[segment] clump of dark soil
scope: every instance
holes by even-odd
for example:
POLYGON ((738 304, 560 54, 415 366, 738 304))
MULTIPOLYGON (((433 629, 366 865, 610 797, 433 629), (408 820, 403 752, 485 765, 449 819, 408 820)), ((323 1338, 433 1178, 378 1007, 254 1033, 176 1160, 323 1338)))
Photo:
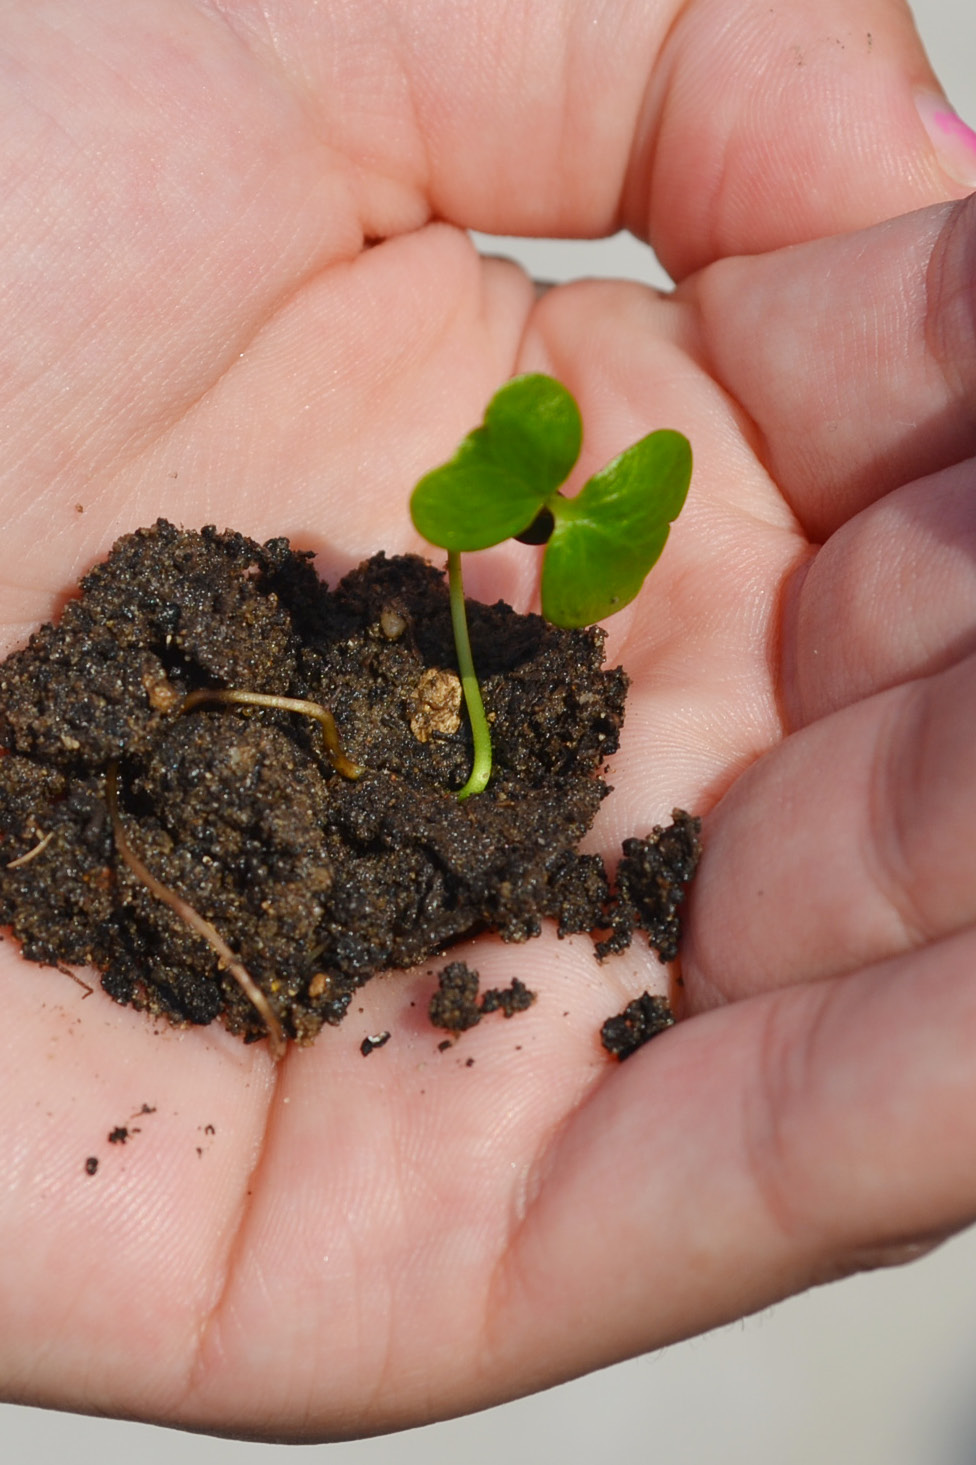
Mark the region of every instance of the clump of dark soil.
POLYGON ((675 960, 680 939, 680 904, 697 867, 701 852, 701 820, 675 808, 670 826, 656 825, 650 835, 644 838, 629 838, 623 842, 623 857, 617 869, 614 898, 608 910, 612 936, 598 943, 597 952, 601 958, 625 949, 630 945, 635 927, 644 930, 662 962, 675 960))
MULTIPOLYGON (((221 1020, 243 1038, 310 1041, 324 1024, 340 1022, 355 990, 379 969, 411 967, 478 931, 521 943, 553 918, 561 933, 593 932, 601 957, 623 949, 640 926, 667 961, 678 946, 677 907, 698 856, 697 822, 677 811, 675 826, 629 842, 612 890, 602 859, 576 851, 608 789, 599 772, 618 744, 627 687, 624 671, 604 668, 602 631, 565 631, 499 604, 468 604, 472 644, 492 733, 495 766, 487 792, 461 802, 454 795, 471 770, 471 738, 462 706, 444 575, 419 558, 374 556, 330 590, 318 578, 308 556, 279 538, 260 545, 232 531, 181 531, 162 521, 124 537, 88 576, 56 625, 46 625, 0 666, 0 914, 32 961, 94 965, 111 997, 183 1025, 221 1020), (288 707, 226 705, 212 698, 229 690, 311 702, 328 711, 313 718, 288 707)), ((522 985, 476 997, 472 1011, 518 1011, 533 998, 522 985)))
POLYGON ((479 995, 480 978, 478 973, 461 960, 449 964, 438 974, 438 988, 430 1000, 428 1012, 432 1025, 447 1031, 459 1033, 476 1026, 485 1014, 500 1010, 507 1019, 518 1012, 527 1010, 536 1000, 536 994, 528 989, 520 979, 516 978, 505 989, 490 989, 479 995))
POLYGON ((469 605, 471 637, 493 735, 495 769, 488 792, 460 803, 454 796, 471 767, 470 735, 460 705, 444 575, 418 558, 372 558, 330 590, 285 539, 259 544, 233 532, 183 532, 162 521, 123 538, 85 579, 57 625, 46 625, 0 669, 0 922, 11 926, 28 960, 95 965, 112 997, 183 1024, 222 1020, 247 1039, 263 1036, 268 1024, 209 944, 157 896, 120 852, 126 845, 143 868, 213 926, 264 993, 285 1035, 302 1041, 341 1019, 356 988, 380 968, 412 966, 473 931, 496 931, 505 941, 524 941, 551 917, 563 932, 605 929, 608 882, 601 860, 575 852, 608 789, 598 771, 617 746, 628 679, 620 669, 603 669, 600 630, 564 631, 505 606, 469 605), (232 688, 315 701, 332 712, 344 754, 364 770, 355 781, 335 769, 313 719, 272 708, 182 704, 196 690, 232 688), (118 829, 109 814, 112 781, 117 787, 118 829))
POLYGON ((654 1037, 673 1025, 675 1020, 667 999, 646 993, 629 1003, 622 1013, 608 1019, 601 1027, 601 1041, 606 1051, 621 1060, 626 1059, 654 1037))

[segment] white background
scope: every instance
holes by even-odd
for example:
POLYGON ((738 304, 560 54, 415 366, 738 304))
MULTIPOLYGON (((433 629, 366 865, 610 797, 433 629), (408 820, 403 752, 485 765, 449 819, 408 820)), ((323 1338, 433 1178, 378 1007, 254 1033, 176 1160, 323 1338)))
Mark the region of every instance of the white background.
MULTIPOLYGON (((742 1324, 529 1399, 468 1418, 382 1439, 348 1444, 296 1447, 232 1443, 126 1423, 54 1414, 10 1405, 0 1407, 0 1462, 15 1465, 275 1465, 298 1458, 334 1465, 577 1465, 624 1458, 664 1465, 903 1465, 976 1465, 976 1230, 909 1268, 861 1277, 796 1298, 742 1324)), ((917 0, 913 8, 932 61, 959 113, 976 126, 976 0, 917 0)), ((662 278, 647 250, 625 237, 598 243, 480 241, 495 252, 514 254, 539 278, 560 280, 580 275, 625 275, 659 284, 662 278)))

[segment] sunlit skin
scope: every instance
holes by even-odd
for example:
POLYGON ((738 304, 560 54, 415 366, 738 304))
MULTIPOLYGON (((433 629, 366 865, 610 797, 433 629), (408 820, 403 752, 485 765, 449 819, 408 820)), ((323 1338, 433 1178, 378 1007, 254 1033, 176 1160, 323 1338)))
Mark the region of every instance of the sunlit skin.
MULTIPOLYGON (((695 447, 694 489, 645 591, 609 624, 609 652, 634 678, 627 724, 591 847, 609 853, 680 805, 704 814, 705 855, 688 914, 684 1020, 621 1066, 599 1050, 597 1024, 663 974, 642 945, 599 968, 585 939, 461 947, 490 987, 525 979, 539 1000, 512 1021, 486 1020, 444 1054, 422 1016, 434 981, 426 969, 369 985, 343 1025, 278 1063, 217 1029, 171 1032, 0 945, 0 1387, 7 1398, 256 1435, 312 1440, 389 1429, 484 1405, 712 1326, 832 1275, 908 1254, 976 1215, 976 845, 973 460, 975 218, 930 146, 912 92, 935 86, 904 6, 880 0, 727 0, 650 4, 259 0, 9 0, 0 37, 0 473, 3 502, 2 650, 19 646, 120 534, 157 518, 292 538, 331 580, 373 551, 418 549, 406 502, 417 476, 449 455, 501 381, 518 371, 551 371, 580 401, 587 438, 569 492, 628 443, 661 425, 683 431, 695 447), (537 294, 514 265, 479 259, 462 229, 595 235, 625 225, 650 238, 680 286, 672 299, 630 283, 592 282, 537 294), (391 1041, 364 1061, 362 1038, 389 1029, 391 1041), (126 1145, 106 1141, 147 1105, 126 1145)), ((467 593, 534 607, 539 550, 511 544, 465 559, 467 593)))

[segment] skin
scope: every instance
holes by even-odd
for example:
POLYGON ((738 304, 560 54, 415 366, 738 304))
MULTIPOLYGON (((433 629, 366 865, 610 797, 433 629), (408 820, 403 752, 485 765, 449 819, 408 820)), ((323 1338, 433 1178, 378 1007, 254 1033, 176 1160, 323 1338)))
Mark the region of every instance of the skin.
MULTIPOLYGON (((975 215, 932 151, 912 91, 935 86, 904 6, 873 0, 703 0, 685 5, 515 4, 373 3, 7 0, 0 56, 0 413, 4 518, 0 650, 18 646, 120 534, 157 517, 293 537, 330 580, 372 551, 416 549, 405 501, 416 476, 448 455, 511 372, 550 370, 579 398, 588 433, 577 481, 654 426, 685 431, 697 456, 691 497, 646 591, 611 624, 609 651, 634 677, 628 724, 592 846, 609 853, 681 804, 705 813, 706 853, 688 913, 683 1022, 622 1066, 605 1059, 594 1035, 600 1021, 662 975, 643 945, 600 969, 584 940, 461 949, 490 986, 525 978, 540 1000, 515 1022, 487 1021, 443 1055, 421 1017, 433 982, 426 970, 370 985, 344 1025, 278 1065, 218 1030, 166 1031, 0 946, 5 1020, 0 1039, 0 1382, 5 1398, 271 1438, 321 1439, 386 1430, 485 1405, 718 1324, 829 1277, 910 1255, 976 1217, 976 987, 974 524, 972 503, 975 215), (680 286, 671 300, 631 283, 585 283, 537 295, 515 266, 479 259, 459 228, 593 235, 625 225, 651 239, 680 286), (364 1062, 358 1043, 387 1027, 393 1040, 364 1062)), ((533 605, 537 554, 509 546, 468 559, 468 593, 533 605)))

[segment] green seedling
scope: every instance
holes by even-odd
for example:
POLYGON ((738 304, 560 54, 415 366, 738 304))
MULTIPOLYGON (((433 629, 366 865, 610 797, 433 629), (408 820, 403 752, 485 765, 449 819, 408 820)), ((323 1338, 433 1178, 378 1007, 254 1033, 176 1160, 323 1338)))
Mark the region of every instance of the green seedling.
POLYGON ((487 548, 510 538, 545 546, 541 580, 542 615, 558 626, 575 629, 603 619, 632 602, 663 549, 671 526, 686 501, 692 463, 690 443, 681 433, 665 428, 643 437, 591 477, 574 497, 565 497, 560 490, 577 462, 582 444, 582 422, 578 406, 567 388, 549 376, 531 373, 508 382, 491 398, 482 425, 468 435, 448 462, 426 474, 415 487, 409 504, 414 525, 430 543, 447 551, 453 624, 461 679, 474 742, 473 767, 459 799, 484 790, 491 774, 491 742, 467 632, 460 558, 462 552, 487 548))

